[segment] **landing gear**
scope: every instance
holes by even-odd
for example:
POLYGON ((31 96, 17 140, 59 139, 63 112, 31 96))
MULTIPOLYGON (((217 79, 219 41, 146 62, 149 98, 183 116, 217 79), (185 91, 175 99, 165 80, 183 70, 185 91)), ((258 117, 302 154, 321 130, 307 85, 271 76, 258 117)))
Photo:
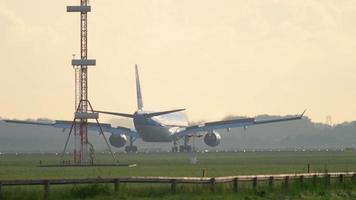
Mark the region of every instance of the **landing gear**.
POLYGON ((190 137, 186 136, 184 138, 184 144, 180 146, 180 152, 192 152, 192 147, 193 146, 189 145, 189 138, 190 137))
POLYGON ((178 152, 178 149, 177 142, 175 139, 173 142, 172 152, 178 152))
POLYGON ((177 141, 174 141, 173 145, 174 143, 174 146, 172 148, 172 152, 192 152, 192 150, 193 150, 191 145, 188 145, 189 141, 189 140, 188 136, 185 136, 183 140, 184 142, 184 144, 179 146, 179 147, 178 149, 177 141))
POLYGON ((125 147, 125 151, 128 153, 136 153, 138 149, 137 146, 134 146, 133 143, 135 141, 135 137, 134 139, 131 135, 129 138, 129 142, 130 142, 129 146, 127 146, 125 147))
POLYGON ((137 146, 126 146, 125 149, 126 152, 129 153, 136 153, 138 149, 137 146))
POLYGON ((181 145, 179 148, 179 152, 192 152, 192 146, 190 145, 181 145))
POLYGON ((172 152, 178 152, 178 147, 174 146, 173 148, 172 146, 172 152))

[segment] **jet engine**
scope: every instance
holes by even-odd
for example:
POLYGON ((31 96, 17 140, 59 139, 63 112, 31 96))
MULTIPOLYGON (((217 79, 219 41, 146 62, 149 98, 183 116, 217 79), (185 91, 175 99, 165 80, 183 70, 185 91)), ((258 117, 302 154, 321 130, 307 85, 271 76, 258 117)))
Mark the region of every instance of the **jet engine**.
POLYGON ((113 134, 109 137, 109 141, 111 145, 117 148, 121 148, 121 147, 125 146, 126 142, 127 142, 127 138, 126 135, 122 134, 113 134))
POLYGON ((212 131, 208 133, 204 136, 204 141, 206 145, 213 147, 214 147, 220 144, 221 137, 219 133, 214 131, 212 131))

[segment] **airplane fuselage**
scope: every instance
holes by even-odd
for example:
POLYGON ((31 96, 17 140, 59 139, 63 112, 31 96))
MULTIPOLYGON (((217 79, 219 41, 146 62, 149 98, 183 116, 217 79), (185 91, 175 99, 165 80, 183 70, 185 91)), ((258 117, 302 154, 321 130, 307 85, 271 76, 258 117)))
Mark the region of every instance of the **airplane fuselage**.
POLYGON ((174 135, 180 128, 188 125, 188 122, 185 116, 181 113, 175 113, 169 114, 148 118, 142 115, 149 112, 138 111, 134 113, 133 121, 135 128, 138 133, 144 142, 172 142, 174 139, 174 135))

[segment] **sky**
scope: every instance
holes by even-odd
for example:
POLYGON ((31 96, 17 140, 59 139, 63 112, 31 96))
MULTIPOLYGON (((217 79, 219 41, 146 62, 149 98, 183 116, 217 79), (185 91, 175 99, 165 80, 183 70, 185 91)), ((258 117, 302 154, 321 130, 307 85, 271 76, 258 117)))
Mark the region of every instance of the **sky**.
MULTIPOLYGON (((89 69, 89 98, 95 109, 132 113, 136 110, 136 99, 134 75, 134 65, 139 64, 141 84, 145 109, 157 111, 178 108, 187 108, 185 112, 191 121, 206 120, 218 120, 228 115, 253 116, 261 114, 284 115, 301 113, 304 109, 308 109, 307 114, 314 122, 325 122, 327 116, 331 116, 334 123, 355 120, 356 74, 356 1, 348 0, 210 0, 91 0, 92 11, 89 15, 89 57, 97 59, 97 66, 89 69)), ((69 63, 73 54, 79 54, 79 13, 66 13, 66 5, 78 5, 79 1, 69 0, 59 1, 37 0, 30 1, 18 0, 0 0, 0 92, 0 117, 5 118, 27 119, 31 118, 72 119, 74 110, 74 71, 69 63)), ((101 121, 108 121, 111 117, 101 115, 101 121)))

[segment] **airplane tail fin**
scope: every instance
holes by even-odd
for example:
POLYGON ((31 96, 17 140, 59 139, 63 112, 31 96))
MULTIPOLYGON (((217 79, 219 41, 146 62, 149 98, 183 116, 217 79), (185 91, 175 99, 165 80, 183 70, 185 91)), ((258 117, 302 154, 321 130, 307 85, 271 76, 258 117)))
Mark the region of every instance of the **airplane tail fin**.
POLYGON ((143 104, 141 91, 140 82, 138 68, 137 63, 135 66, 136 81, 136 85, 137 99, 137 109, 139 110, 143 110, 143 104))

